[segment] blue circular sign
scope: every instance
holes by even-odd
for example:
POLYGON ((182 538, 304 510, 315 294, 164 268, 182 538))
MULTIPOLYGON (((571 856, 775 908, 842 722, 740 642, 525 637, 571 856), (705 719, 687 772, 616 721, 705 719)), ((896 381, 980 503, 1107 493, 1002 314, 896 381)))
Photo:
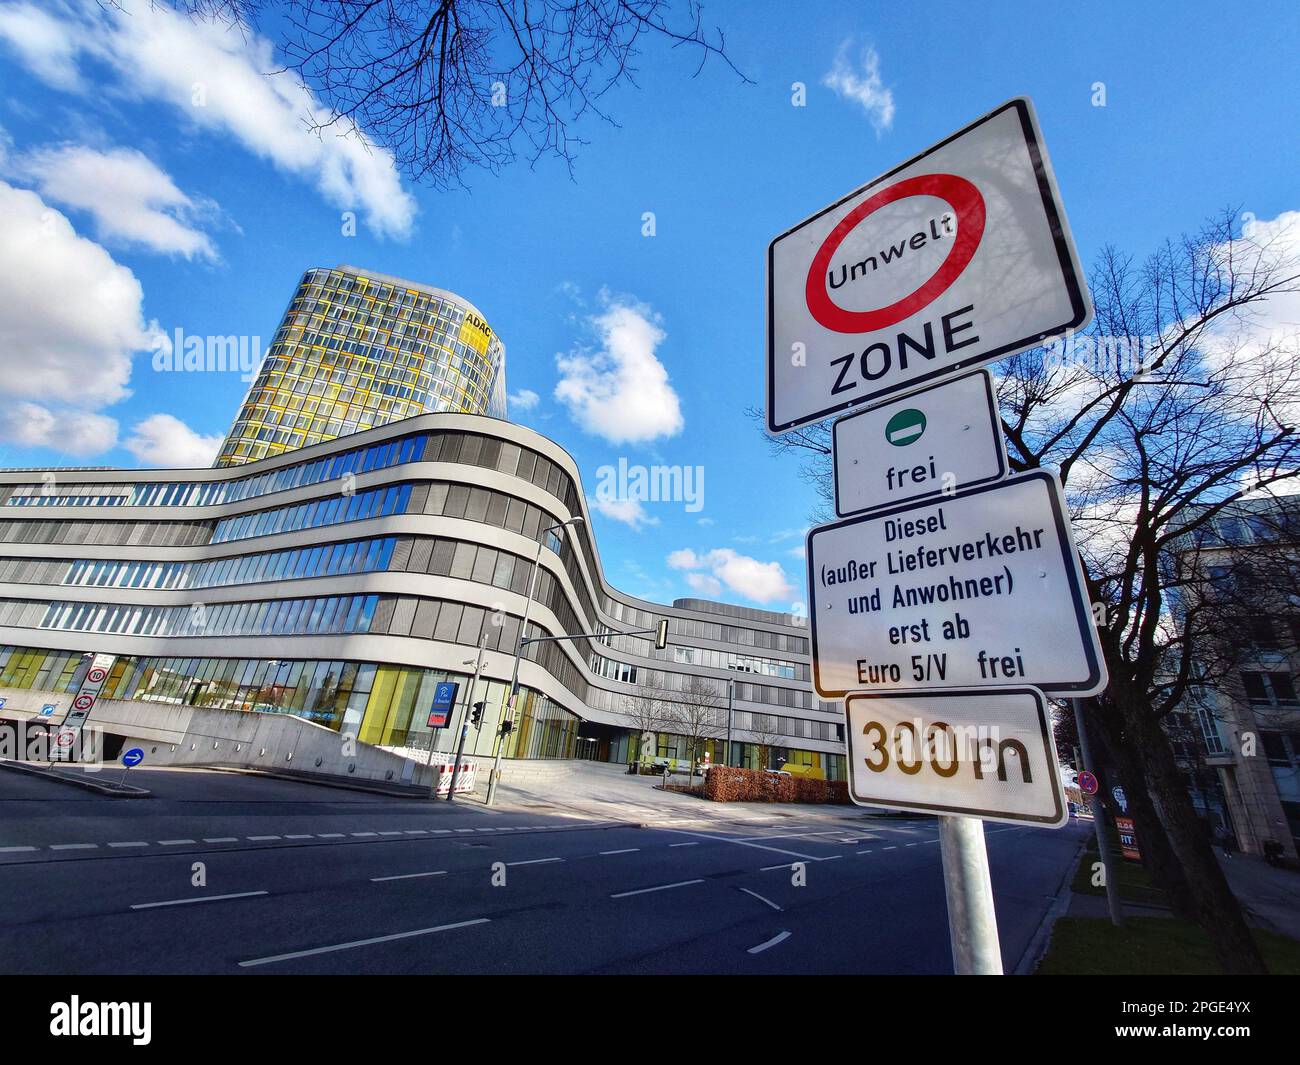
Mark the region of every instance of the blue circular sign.
POLYGON ((143 762, 145 756, 144 751, 140 748, 136 747, 130 749, 122 754, 121 760, 124 765, 129 768, 134 767, 143 762))

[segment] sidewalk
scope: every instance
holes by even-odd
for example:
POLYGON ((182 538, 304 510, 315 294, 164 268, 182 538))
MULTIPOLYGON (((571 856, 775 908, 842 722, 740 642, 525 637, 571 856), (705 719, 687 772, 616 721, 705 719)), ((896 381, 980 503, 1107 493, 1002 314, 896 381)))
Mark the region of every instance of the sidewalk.
POLYGON ((1220 857, 1219 861, 1231 888, 1248 912, 1253 922, 1267 929, 1300 940, 1300 873, 1289 869, 1272 867, 1261 859, 1237 853, 1231 858, 1220 857))

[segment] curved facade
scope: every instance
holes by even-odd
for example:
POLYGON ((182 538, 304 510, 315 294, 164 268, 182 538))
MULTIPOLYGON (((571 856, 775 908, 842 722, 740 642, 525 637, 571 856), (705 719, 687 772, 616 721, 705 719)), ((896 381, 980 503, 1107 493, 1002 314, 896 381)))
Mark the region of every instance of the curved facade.
POLYGON ((506 417, 505 350, 482 314, 471 304, 453 293, 407 280, 345 266, 305 271, 216 461, 218 467, 244 464, 424 413, 446 411, 506 417))
MULTIPOLYGON (((67 692, 84 651, 118 655, 104 697, 294 713, 377 744, 447 750, 455 730, 429 730, 425 722, 435 682, 465 681, 480 640, 487 647, 485 679, 478 682, 474 699, 487 701, 486 725, 471 736, 472 750, 487 754, 504 698, 538 544, 544 543, 529 635, 600 633, 598 637, 530 644, 521 667, 522 704, 507 756, 629 758, 639 694, 652 690, 671 700, 697 680, 726 707, 729 680, 734 683, 733 762, 753 758, 750 741, 783 748, 792 771, 841 776, 840 707, 819 701, 810 688, 808 630, 792 615, 683 598, 667 608, 611 588, 603 576, 576 465, 560 447, 529 429, 489 417, 433 413, 268 459, 209 471, 0 471, 0 688, 67 692), (669 621, 669 647, 656 651, 651 637, 625 634, 669 621), (544 531, 577 516, 587 520, 559 536, 544 531)), ((684 742, 664 733, 658 754, 684 758, 684 742)))

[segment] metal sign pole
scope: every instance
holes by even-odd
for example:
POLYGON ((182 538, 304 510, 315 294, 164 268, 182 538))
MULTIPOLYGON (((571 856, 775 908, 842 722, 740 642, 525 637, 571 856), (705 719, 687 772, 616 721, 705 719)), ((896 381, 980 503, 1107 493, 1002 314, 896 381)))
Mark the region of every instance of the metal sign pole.
MULTIPOLYGON (((1116 927, 1122 927, 1124 923, 1122 904, 1119 895, 1113 857, 1107 836, 1102 797, 1098 794, 1089 798, 1094 818, 1094 826, 1100 862, 1102 861, 1108 910, 1112 924, 1116 927)), ((1074 713, 1082 760, 1080 768, 1090 770, 1094 769, 1083 711, 1083 700, 1071 698, 1070 702, 1074 713)))
POLYGON ((938 817, 954 970, 957 975, 1002 975, 1003 967, 982 821, 976 818, 941 816, 938 817))

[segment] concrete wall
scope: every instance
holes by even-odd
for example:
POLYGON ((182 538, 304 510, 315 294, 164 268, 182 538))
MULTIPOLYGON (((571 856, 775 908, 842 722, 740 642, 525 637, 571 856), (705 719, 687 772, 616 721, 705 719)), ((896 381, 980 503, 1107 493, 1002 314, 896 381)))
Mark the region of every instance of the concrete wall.
MULTIPOLYGON (((429 785, 431 777, 424 765, 409 758, 343 736, 329 728, 290 715, 218 709, 130 700, 102 700, 96 704, 87 725, 126 738, 126 747, 139 746, 145 751, 145 765, 210 765, 320 773, 366 781, 429 785)), ((1 714, 9 719, 34 720, 55 725, 62 720, 71 696, 36 691, 0 688, 0 698, 7 699, 1 714), (59 709, 52 718, 38 718, 43 703, 58 703, 59 709)))

